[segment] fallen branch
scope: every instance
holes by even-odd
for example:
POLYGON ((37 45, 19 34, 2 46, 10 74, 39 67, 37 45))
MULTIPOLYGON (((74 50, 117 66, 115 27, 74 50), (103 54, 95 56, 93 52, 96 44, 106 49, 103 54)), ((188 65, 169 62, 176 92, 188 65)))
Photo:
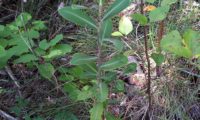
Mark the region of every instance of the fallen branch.
POLYGON ((17 119, 7 113, 2 110, 0 110, 0 116, 7 120, 17 120, 17 119))
POLYGON ((12 71, 9 66, 5 66, 5 69, 9 76, 13 81, 15 85, 17 88, 18 93, 21 98, 22 96, 22 95, 20 91, 20 86, 18 82, 17 81, 16 77, 14 76, 12 71))

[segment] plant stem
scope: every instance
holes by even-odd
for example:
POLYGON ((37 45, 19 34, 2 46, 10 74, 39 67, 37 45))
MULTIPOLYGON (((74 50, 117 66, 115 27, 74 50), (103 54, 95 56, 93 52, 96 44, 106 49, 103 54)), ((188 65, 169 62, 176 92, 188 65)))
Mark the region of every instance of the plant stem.
MULTIPOLYGON (((148 52, 148 47, 147 32, 147 28, 146 24, 143 28, 144 36, 145 48, 145 52, 147 63, 148 68, 147 71, 148 76, 147 77, 148 82, 147 85, 148 100, 149 103, 148 110, 148 112, 150 118, 151 108, 152 107, 151 100, 151 83, 150 68, 150 62, 148 52)), ((143 7, 144 9, 144 4, 143 0, 141 0, 141 5, 140 3, 141 10, 141 14, 144 14, 143 7)))

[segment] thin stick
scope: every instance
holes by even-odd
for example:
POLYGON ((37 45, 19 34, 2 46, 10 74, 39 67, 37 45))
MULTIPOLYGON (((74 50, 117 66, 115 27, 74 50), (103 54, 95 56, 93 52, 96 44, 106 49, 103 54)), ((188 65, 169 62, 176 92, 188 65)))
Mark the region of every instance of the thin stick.
POLYGON ((17 88, 18 93, 21 98, 22 96, 22 95, 20 91, 20 86, 17 81, 16 77, 14 76, 12 71, 10 67, 9 66, 5 66, 5 69, 9 76, 13 81, 15 85, 17 88))
POLYGON ((2 110, 0 110, 0 116, 7 120, 17 120, 17 119, 7 113, 2 110))
MULTIPOLYGON (((150 68, 150 62, 148 52, 148 46, 147 33, 147 29, 145 28, 147 28, 146 24, 143 28, 144 34, 145 49, 146 61, 147 59, 148 72, 147 70, 148 74, 147 78, 148 82, 147 87, 148 99, 149 105, 148 112, 149 116, 151 112, 151 105, 152 107, 151 102, 151 83, 150 68)), ((144 6, 144 4, 143 0, 141 0, 141 6, 140 4, 141 10, 141 14, 144 14, 143 10, 144 6)))

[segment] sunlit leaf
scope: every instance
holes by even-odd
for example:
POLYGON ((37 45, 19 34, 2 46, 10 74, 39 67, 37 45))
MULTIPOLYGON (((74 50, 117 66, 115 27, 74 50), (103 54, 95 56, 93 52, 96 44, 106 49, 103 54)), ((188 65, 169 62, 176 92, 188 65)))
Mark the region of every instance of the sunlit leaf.
POLYGON ((120 19, 119 24, 119 30, 122 34, 127 35, 133 30, 133 26, 131 21, 128 17, 124 16, 120 19))
POLYGON ((122 37, 123 35, 121 32, 117 31, 114 32, 110 35, 117 37, 122 37))
POLYGON ((49 54, 48 54, 42 57, 49 59, 61 56, 66 54, 67 53, 71 52, 72 48, 70 45, 66 44, 59 44, 55 46, 51 49, 50 50, 49 54))

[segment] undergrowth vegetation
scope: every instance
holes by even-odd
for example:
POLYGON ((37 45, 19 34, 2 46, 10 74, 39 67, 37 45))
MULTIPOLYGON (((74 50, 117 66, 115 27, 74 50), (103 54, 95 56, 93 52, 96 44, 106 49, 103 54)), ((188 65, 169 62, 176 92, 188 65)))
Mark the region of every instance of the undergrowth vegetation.
POLYGON ((86 120, 192 120, 200 120, 200 25, 200 3, 193 0, 87 0, 83 1, 79 0, 21 0, 15 1, 11 0, 5 1, 0 1, 0 113, 0 119, 11 120, 86 120))

